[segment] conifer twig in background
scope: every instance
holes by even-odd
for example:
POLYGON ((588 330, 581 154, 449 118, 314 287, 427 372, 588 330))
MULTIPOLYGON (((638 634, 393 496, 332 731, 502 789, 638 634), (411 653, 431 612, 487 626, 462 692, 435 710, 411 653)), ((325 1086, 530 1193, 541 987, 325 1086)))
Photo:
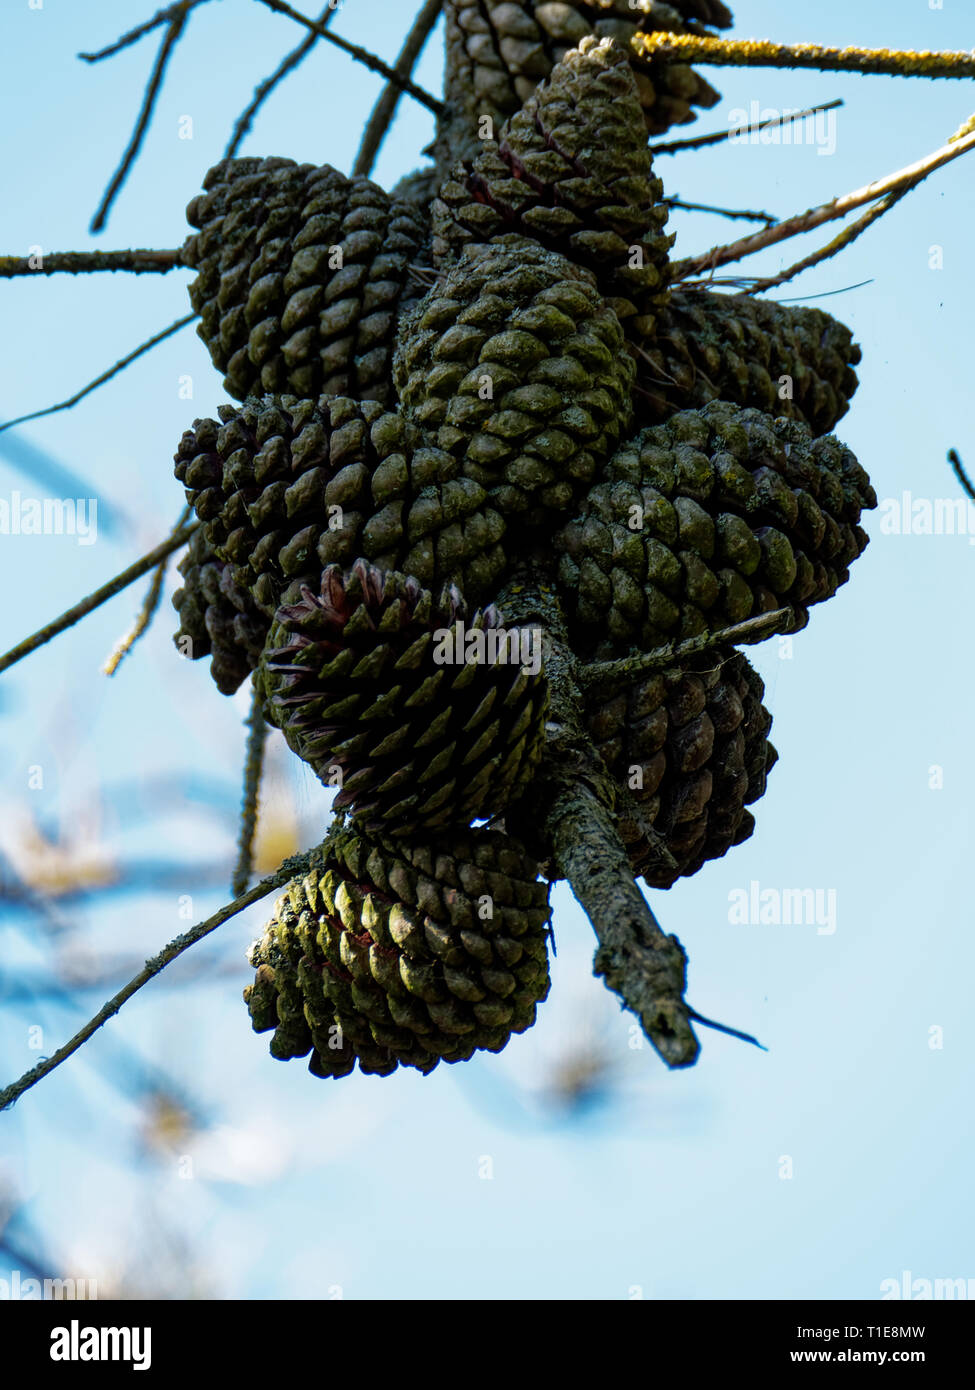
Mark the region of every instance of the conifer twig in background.
POLYGON ((125 249, 113 251, 58 252, 25 257, 11 256, 0 256, 0 278, 11 278, 21 276, 43 276, 59 273, 74 274, 107 271, 125 271, 137 274, 150 273, 166 273, 182 265, 179 249, 125 249))
MULTIPOLYGON (((113 676, 124 658, 143 634, 147 631, 159 607, 165 575, 171 553, 162 558, 156 568, 146 597, 133 625, 125 636, 118 643, 104 664, 103 671, 106 676, 113 676)), ((173 535, 181 531, 192 512, 192 508, 186 506, 174 528, 173 535)))
POLYGON ((638 32, 631 40, 633 48, 641 58, 668 62, 722 66, 768 67, 911 77, 964 79, 975 76, 975 52, 908 51, 851 47, 841 49, 815 44, 783 44, 762 40, 731 39, 657 32, 648 33, 638 32))
POLYGON ((672 154, 706 147, 768 129, 779 127, 811 117, 823 112, 840 108, 845 104, 841 97, 803 110, 704 135, 651 144, 649 148, 653 155, 672 154))
POLYGON ((262 701, 255 681, 252 690, 252 698, 248 721, 248 736, 245 762, 237 861, 231 882, 231 893, 237 897, 246 890, 253 867, 253 851, 258 812, 258 801, 268 727, 263 715, 262 701))
POLYGON ((396 85, 439 117, 445 112, 443 102, 415 84, 408 78, 403 76, 376 55, 358 45, 352 43, 325 29, 324 25, 301 14, 283 0, 257 0, 274 11, 302 25, 350 55, 356 60, 396 85))
MULTIPOLYGON (((258 110, 284 78, 296 69, 310 52, 321 36, 318 32, 308 34, 304 40, 287 54, 274 72, 257 86, 251 101, 238 118, 224 152, 224 159, 234 157, 241 143, 248 133, 258 110)), ((326 3, 316 22, 324 27, 338 11, 331 4, 326 3)))
POLYGON ((948 452, 947 457, 960 484, 970 499, 975 502, 975 487, 969 478, 956 449, 952 448, 948 452))
POLYGON ((0 432, 22 424, 51 414, 70 409, 98 387, 111 379, 139 357, 192 321, 198 316, 194 312, 177 320, 159 333, 146 341, 67 399, 54 405, 20 416, 0 424, 0 432))
POLYGON ((694 276, 747 257, 779 242, 804 233, 890 194, 914 188, 925 178, 948 163, 975 148, 975 130, 960 139, 955 139, 911 165, 829 202, 786 219, 775 225, 730 244, 716 247, 701 255, 676 262, 672 268, 674 282, 682 282, 694 276))
POLYGON ((70 627, 127 587, 188 541, 200 523, 193 523, 174 532, 169 538, 114 578, 0 657, 0 672, 8 669, 70 627))
POLYGON ((232 917, 287 883, 290 878, 307 870, 318 850, 311 850, 288 858, 274 873, 200 923, 171 941, 156 955, 120 990, 70 1039, 49 1057, 42 1060, 17 1080, 0 1091, 0 1110, 8 1108, 22 1095, 71 1056, 135 994, 164 969, 169 963, 232 917))
MULTIPOLYGON (((402 92, 400 83, 389 80, 372 112, 364 132, 353 170, 353 175, 370 176, 380 148, 393 120, 402 92)), ((407 36, 394 69, 400 77, 410 78, 427 40, 441 14, 443 0, 425 0, 407 36)))
POLYGON ((123 186, 137 158, 146 132, 151 121, 155 103, 162 85, 170 58, 183 32, 189 13, 198 0, 182 0, 171 8, 171 16, 159 47, 156 59, 147 84, 142 105, 130 141, 91 221, 90 231, 95 234, 103 229, 113 202, 123 186))

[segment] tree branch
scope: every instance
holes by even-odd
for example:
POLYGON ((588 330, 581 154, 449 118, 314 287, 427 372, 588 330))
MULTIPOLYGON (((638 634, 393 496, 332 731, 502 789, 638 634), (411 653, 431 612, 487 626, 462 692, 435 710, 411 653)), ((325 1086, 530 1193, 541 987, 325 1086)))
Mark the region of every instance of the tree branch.
POLYGON ((0 432, 33 420, 41 418, 73 407, 98 387, 111 379, 136 359, 198 317, 194 312, 178 320, 139 346, 66 400, 54 405, 15 418, 0 424, 0 432))
POLYGON ((122 591, 130 584, 156 566, 162 560, 189 540, 199 523, 195 522, 173 533, 169 538, 100 588, 0 657, 0 672, 7 670, 32 652, 75 624, 82 618, 122 591))
MULTIPOLYGON (((367 176, 371 173, 380 148, 392 122, 402 91, 400 84, 389 81, 380 96, 367 123, 353 169, 353 174, 367 176)), ((402 78, 410 79, 427 40, 442 12, 442 0, 425 0, 407 36, 395 66, 395 71, 402 78)))
POLYGON ((649 147, 652 155, 669 154, 706 147, 748 134, 780 126, 807 118, 823 112, 841 107, 846 103, 840 98, 811 107, 807 109, 739 127, 735 127, 705 135, 653 144, 649 147))
POLYGON ((702 255, 675 262, 672 267, 672 282, 677 283, 698 274, 744 258, 786 239, 809 231, 832 220, 840 218, 857 208, 891 194, 914 187, 937 169, 975 148, 975 131, 962 138, 949 143, 912 165, 820 206, 784 220, 776 225, 724 246, 716 247, 702 255))
POLYGON ((961 486, 971 500, 975 502, 975 488, 968 476, 957 451, 953 448, 948 451, 947 457, 961 486))
POLYGON ((262 704, 256 682, 253 681, 251 706, 248 719, 248 733, 238 846, 238 856, 231 883, 231 892, 236 896, 245 891, 253 868, 253 851, 258 811, 258 798, 262 773, 268 726, 264 718, 262 704))
POLYGON ((22 1095, 59 1066, 75 1052, 135 994, 164 969, 169 963, 232 917, 285 884, 294 876, 307 870, 318 851, 314 849, 289 858, 271 875, 200 923, 174 939, 155 956, 84 1025, 72 1038, 49 1057, 42 1060, 16 1081, 0 1091, 0 1110, 8 1108, 22 1095))
POLYGON ((758 211, 732 209, 683 201, 677 197, 666 197, 660 201, 670 207, 690 211, 697 211, 710 213, 732 219, 762 221, 768 226, 775 225, 778 220, 774 215, 758 211))
MULTIPOLYGON (((147 630, 158 609, 162 594, 163 584, 170 557, 168 553, 157 565, 146 597, 133 625, 112 651, 103 668, 104 675, 113 676, 121 663, 138 640, 147 630)), ((179 532, 192 513, 192 508, 187 504, 174 528, 173 534, 179 532)))
POLYGON ((755 616, 735 625, 691 638, 681 642, 675 641, 648 653, 642 653, 612 661, 592 663, 579 668, 577 675, 578 684, 587 698, 617 691, 621 684, 636 676, 677 666, 692 657, 721 646, 732 646, 766 639, 787 624, 793 617, 792 608, 785 607, 755 616))
POLYGON ((126 271, 138 274, 149 273, 166 273, 181 266, 180 251, 176 249, 154 250, 139 249, 129 250, 47 253, 28 257, 0 256, 0 278, 61 273, 75 274, 102 271, 126 271))
POLYGON ((138 41, 143 36, 164 23, 170 22, 181 9, 188 10, 208 1, 206 0, 178 0, 172 4, 157 12, 153 17, 124 34, 110 45, 96 52, 84 52, 77 55, 79 59, 91 64, 112 56, 138 41))
MULTIPOLYGON (((255 90, 252 100, 238 118, 224 153, 224 160, 233 157, 251 127, 253 119, 260 107, 283 79, 299 65, 315 45, 321 35, 317 33, 311 33, 295 48, 288 53, 273 74, 261 82, 255 90)), ((322 27, 328 24, 337 12, 328 2, 317 19, 322 27)))
POLYGON ((523 577, 508 584, 497 600, 507 626, 540 626, 542 633, 545 671, 549 681, 551 706, 546 729, 546 755, 528 798, 509 823, 532 849, 553 860, 559 876, 565 878, 589 919, 599 940, 593 969, 639 1019, 648 1039, 669 1067, 691 1066, 700 1052, 683 997, 686 984, 686 956, 677 938, 665 936, 638 886, 615 822, 616 789, 582 724, 577 662, 567 643, 558 599, 544 581, 523 577))
POLYGON ((182 0, 172 7, 172 15, 160 44, 144 95, 143 102, 130 141, 93 217, 89 229, 91 233, 100 232, 105 225, 111 206, 133 167, 151 118, 170 58, 183 32, 193 0, 182 0))
POLYGON ((262 4, 302 25, 342 50, 367 67, 395 84, 439 117, 444 113, 444 103, 401 75, 373 53, 325 29, 324 25, 312 20, 295 10, 283 0, 257 0, 262 4))
POLYGON ((975 76, 975 52, 957 52, 906 51, 852 47, 840 49, 812 44, 782 44, 761 40, 729 39, 655 32, 634 34, 631 44, 641 58, 686 64, 785 68, 933 78, 970 78, 975 76))

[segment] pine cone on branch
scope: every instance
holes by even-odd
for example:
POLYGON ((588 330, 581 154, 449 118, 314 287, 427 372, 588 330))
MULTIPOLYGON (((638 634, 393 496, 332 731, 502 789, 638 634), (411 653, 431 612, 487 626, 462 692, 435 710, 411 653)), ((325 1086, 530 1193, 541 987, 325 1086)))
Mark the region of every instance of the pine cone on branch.
POLYGON ((324 784, 340 786, 335 808, 349 808, 367 827, 402 835, 486 819, 503 811, 527 784, 542 755, 548 687, 540 668, 540 644, 536 643, 537 669, 531 674, 531 633, 505 632, 496 608, 469 614, 456 587, 436 598, 412 577, 380 572, 359 560, 347 575, 334 565, 324 570, 318 592, 303 587, 299 601, 278 610, 262 660, 261 677, 267 719, 280 726, 290 747, 311 766, 324 784))
POLYGON ((269 625, 268 619, 255 605, 248 590, 240 588, 234 581, 231 567, 212 552, 202 529, 195 530, 178 567, 185 584, 173 594, 173 604, 179 614, 180 628, 173 638, 182 655, 192 660, 211 655, 211 675, 221 693, 231 696, 258 665, 269 625))
POLYGON ((257 978, 244 992, 255 1032, 274 1030, 270 1053, 280 1059, 310 1055, 309 1070, 319 1077, 347 1076, 357 1064, 362 1072, 389 1075, 401 1064, 428 1073, 441 1061, 468 1060, 477 1050, 500 1051, 513 1035, 529 1028, 549 988, 546 938, 550 916, 546 885, 537 879, 537 867, 510 837, 485 829, 462 831, 428 841, 390 843, 347 828, 334 828, 322 847, 321 862, 304 877, 292 881, 250 956, 257 978))

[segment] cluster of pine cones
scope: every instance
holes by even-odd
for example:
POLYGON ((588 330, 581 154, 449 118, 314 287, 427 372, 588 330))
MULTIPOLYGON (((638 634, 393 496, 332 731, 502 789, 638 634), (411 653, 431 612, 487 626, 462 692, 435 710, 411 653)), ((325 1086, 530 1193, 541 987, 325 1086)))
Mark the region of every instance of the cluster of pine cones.
MULTIPOLYGON (((252 955, 257 978, 245 994, 255 1030, 273 1030, 273 1056, 308 1056, 316 1076, 420 1068, 499 1048, 531 1024, 548 988, 549 906, 538 864, 510 834, 484 824, 509 814, 544 761, 548 682, 494 602, 528 558, 558 592, 573 653, 584 663, 627 657, 789 606, 795 631, 844 581, 866 542, 859 515, 877 502, 865 472, 830 432, 849 406, 859 353, 846 329, 819 311, 671 287, 662 185, 652 172, 648 138, 718 98, 689 68, 634 66, 626 39, 639 28, 697 32, 731 20, 720 0, 551 3, 448 0, 447 105, 439 169, 410 176, 391 194, 368 180, 279 158, 226 160, 209 171, 187 214, 194 231, 183 248, 200 332, 235 404, 192 426, 179 443, 175 471, 201 523, 181 563, 180 648, 210 659, 217 688, 231 695, 251 673, 266 718, 336 795, 337 819, 308 874, 290 884, 252 955), (514 660, 449 660, 445 633, 483 653, 515 642, 514 660)), ((665 672, 637 676, 587 706, 588 733, 621 789, 619 828, 636 874, 663 888, 747 838, 774 759, 762 682, 739 650, 721 646, 665 672)))

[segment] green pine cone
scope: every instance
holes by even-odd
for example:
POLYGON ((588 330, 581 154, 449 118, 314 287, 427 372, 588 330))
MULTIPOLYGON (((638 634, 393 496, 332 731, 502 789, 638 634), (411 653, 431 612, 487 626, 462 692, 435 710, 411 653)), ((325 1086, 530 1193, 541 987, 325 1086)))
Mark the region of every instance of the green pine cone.
POLYGON ((486 242, 508 232, 532 238, 591 270, 604 297, 617 314, 629 339, 643 340, 654 331, 655 313, 665 298, 670 239, 662 231, 667 218, 660 180, 652 176, 645 126, 636 85, 624 48, 613 41, 587 37, 554 68, 550 76, 502 128, 498 142, 488 141, 474 160, 456 164, 432 206, 434 263, 447 263, 465 244, 486 242))
POLYGON ((437 600, 413 578, 376 569, 359 560, 345 576, 338 565, 325 568, 317 593, 303 586, 300 600, 278 610, 260 666, 267 718, 281 728, 290 747, 310 765, 325 785, 341 786, 334 806, 350 808, 361 823, 399 836, 496 816, 518 797, 541 760, 549 688, 540 668, 539 635, 513 630, 506 639, 500 615, 493 606, 469 616, 459 591, 447 588, 437 600), (537 674, 528 673, 537 658, 537 674))
POLYGON ((388 403, 391 397, 390 356, 399 314, 423 289, 410 267, 425 259, 426 224, 417 205, 392 199, 381 187, 361 177, 350 179, 329 166, 298 165, 289 159, 226 159, 206 173, 204 189, 187 207, 188 222, 199 230, 184 243, 181 261, 199 272, 189 288, 191 304, 202 316, 198 330, 231 397, 290 392, 304 398, 341 394, 388 403))
POLYGON ((859 383, 854 368, 861 361, 861 351, 848 328, 817 308, 779 304, 743 295, 737 296, 677 289, 660 312, 656 337, 638 358, 634 400, 639 420, 657 424, 680 410, 702 407, 713 400, 723 400, 804 421, 816 435, 830 433, 846 412, 859 383))
MULTIPOLYGON (((612 38, 625 47, 636 32, 703 33, 700 23, 728 28, 732 17, 720 0, 679 0, 673 5, 654 0, 574 0, 570 3, 549 3, 545 0, 445 0, 447 54, 446 113, 439 127, 436 145, 438 166, 446 170, 458 158, 474 158, 481 139, 494 137, 504 120, 517 111, 558 63, 586 37, 612 38), (482 123, 486 116, 494 127, 485 134, 482 123)), ((706 80, 685 64, 649 63, 635 58, 633 64, 647 131, 656 134, 695 118, 694 107, 714 107, 720 96, 706 80)))
POLYGON ((604 303, 587 271, 523 238, 509 235, 490 245, 470 245, 402 323, 394 361, 394 375, 404 414, 458 461, 463 475, 487 490, 491 504, 522 532, 537 531, 550 536, 557 515, 570 511, 612 453, 630 421, 633 362, 623 348, 623 334, 616 314, 604 303))
POLYGON ((848 578, 848 568, 869 541, 859 524, 861 511, 877 504, 866 474, 851 452, 831 435, 814 440, 806 425, 717 401, 702 410, 680 412, 663 424, 643 431, 619 450, 607 470, 608 481, 591 490, 580 513, 557 535, 558 573, 574 642, 581 654, 602 657, 625 656, 633 645, 643 651, 732 625, 759 613, 790 605, 794 612, 793 632, 806 625, 809 606, 829 598, 848 578))
POLYGON ((302 878, 292 880, 249 959, 257 969, 255 982, 244 991, 255 1032, 275 1030, 270 1051, 278 1059, 311 1055, 308 1070, 320 1077, 348 1076, 358 1062, 361 1072, 389 1075, 401 1064, 428 1073, 440 1062, 467 1060, 478 1050, 500 1051, 513 1035, 529 1028, 549 988, 547 938, 550 915, 547 886, 515 840, 484 828, 456 832, 429 842, 385 842, 348 828, 334 828, 322 847, 319 862, 302 878))
POLYGON ((288 396, 250 400, 240 407, 221 407, 221 421, 199 420, 182 436, 174 468, 216 554, 232 563, 234 579, 270 617, 296 582, 316 584, 325 564, 349 565, 361 556, 383 569, 402 569, 430 588, 456 582, 470 602, 478 602, 493 592, 505 568, 504 521, 479 484, 461 474, 460 464, 442 449, 426 446, 419 430, 398 414, 384 412, 380 404, 339 397, 300 401, 288 396))
POLYGON ((694 661, 693 668, 637 676, 612 696, 592 700, 587 711, 588 728, 607 766, 627 794, 619 813, 619 829, 636 873, 644 876, 651 887, 669 888, 679 876, 694 875, 707 860, 718 858, 753 833, 754 819, 746 807, 764 794, 767 774, 779 756, 767 736, 773 720, 762 703, 764 684, 742 653, 723 648, 694 661), (645 827, 651 826, 676 861, 676 869, 662 866, 645 827))
POLYGON ((178 567, 185 584, 175 592, 172 600, 180 619, 180 628, 173 638, 182 655, 192 660, 211 655, 211 676, 221 693, 231 696, 258 665, 269 625, 268 618, 256 607, 249 593, 234 582, 231 566, 214 556, 201 527, 194 532, 178 567))

